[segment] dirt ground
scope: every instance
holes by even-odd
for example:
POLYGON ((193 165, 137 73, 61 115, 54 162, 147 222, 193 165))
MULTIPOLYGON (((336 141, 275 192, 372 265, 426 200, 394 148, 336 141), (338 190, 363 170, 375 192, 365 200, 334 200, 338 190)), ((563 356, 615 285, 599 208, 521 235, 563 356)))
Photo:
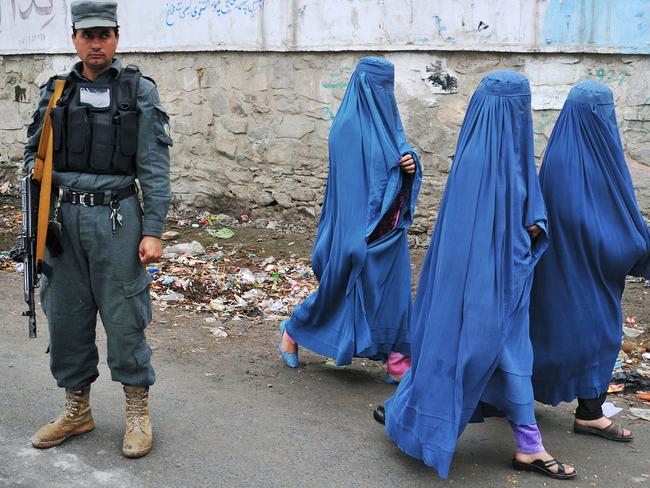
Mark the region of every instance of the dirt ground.
MULTIPOLYGON (((217 353, 227 348, 230 355, 235 351, 247 364, 246 373, 252 381, 263 383, 278 374, 276 347, 278 320, 267 320, 263 315, 225 318, 220 316, 217 323, 227 334, 227 338, 217 338, 209 332, 215 325, 214 314, 202 311, 198 313, 188 306, 172 306, 154 301, 154 320, 149 328, 149 336, 154 350, 161 348, 183 360, 190 362, 199 361, 203 353, 217 353)), ((280 229, 262 229, 251 226, 232 225, 234 236, 230 239, 216 239, 206 233, 202 227, 197 228, 177 219, 169 219, 166 229, 179 232, 179 236, 168 244, 196 240, 210 250, 216 246, 229 257, 227 261, 231 269, 248 266, 252 255, 258 260, 273 257, 278 260, 309 260, 314 239, 313 231, 306 233, 287 232, 280 229)), ((635 317, 637 328, 646 329, 642 335, 632 340, 638 347, 633 356, 631 368, 641 361, 640 355, 646 343, 650 346, 650 288, 644 287, 644 282, 632 282, 627 284, 623 299, 623 317, 635 317)), ((15 198, 2 196, 0 200, 0 251, 8 251, 15 244, 20 224, 19 200, 15 198)), ((357 360, 351 368, 356 370, 360 369, 380 378, 383 373, 383 366, 371 361, 357 360)), ((415 288, 425 250, 416 248, 411 254, 415 288)), ((616 399, 628 405, 649 407, 630 394, 617 394, 616 399)), ((331 366, 322 357, 306 352, 300 357, 308 362, 321 363, 326 368, 331 366)), ((6 271, 11 272, 12 265, 6 260, 0 261, 6 271)), ((218 380, 223 377, 223 370, 215 369, 214 379, 218 380)))

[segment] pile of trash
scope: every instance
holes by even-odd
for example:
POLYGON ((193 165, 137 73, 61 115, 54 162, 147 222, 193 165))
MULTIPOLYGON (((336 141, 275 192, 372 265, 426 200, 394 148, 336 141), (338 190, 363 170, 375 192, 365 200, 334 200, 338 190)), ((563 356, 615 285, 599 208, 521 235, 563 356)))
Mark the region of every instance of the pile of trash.
MULTIPOLYGON (((638 325, 634 316, 627 316, 623 325, 623 342, 612 375, 608 390, 609 394, 621 394, 625 393, 633 395, 637 399, 650 406, 650 343, 646 343, 642 338, 644 334, 644 329, 638 325)), ((650 408, 630 408, 630 414, 634 417, 650 421, 650 408)))
MULTIPOLYGON (((216 244, 208 249, 195 240, 166 247, 159 263, 149 265, 147 269, 152 279, 151 290, 152 299, 162 308, 172 307, 195 312, 209 312, 215 316, 232 320, 248 319, 257 317, 266 320, 277 320, 287 317, 296 305, 316 289, 317 284, 308 261, 294 256, 277 260, 273 256, 259 257, 253 252, 242 250, 233 250, 225 252, 223 246, 216 244)), ((220 234, 226 236, 231 237, 230 233, 225 231, 220 234)))
POLYGON ((9 250, 18 244, 18 235, 20 234, 22 223, 22 216, 19 199, 6 196, 2 186, 0 189, 0 249, 3 249, 0 253, 0 271, 12 271, 16 270, 16 263, 11 259, 9 250))

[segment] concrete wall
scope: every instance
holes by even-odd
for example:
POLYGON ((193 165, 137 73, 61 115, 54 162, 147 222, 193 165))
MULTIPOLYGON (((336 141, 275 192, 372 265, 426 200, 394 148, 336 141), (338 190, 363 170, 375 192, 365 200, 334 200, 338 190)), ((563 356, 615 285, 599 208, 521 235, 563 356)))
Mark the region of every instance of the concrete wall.
MULTIPOLYGON (((369 50, 412 51, 571 52, 650 54, 650 1, 641 0, 326 0, 120 0, 118 11, 122 32, 121 47, 123 52, 254 51, 354 51, 369 50)), ((73 50, 69 41, 69 0, 0 0, 0 54, 69 53, 73 50)))
MULTIPOLYGON (((172 151, 174 201, 177 206, 202 208, 281 219, 300 219, 310 226, 316 225, 327 172, 327 142, 328 130, 360 53, 167 53, 123 56, 126 62, 137 64, 157 81, 163 103, 171 114, 175 145, 172 151)), ((610 85, 616 97, 620 127, 642 209, 649 215, 650 203, 650 57, 594 54, 521 54, 430 52, 394 52, 385 54, 396 66, 396 92, 408 138, 422 156, 426 175, 421 194, 415 232, 423 233, 432 228, 460 125, 471 94, 484 74, 496 69, 515 69, 529 77, 533 90, 536 154, 541 157, 559 110, 572 84, 589 77, 610 85)), ((68 56, 28 55, 0 57, 0 183, 17 180, 27 125, 37 97, 39 85, 53 72, 66 70, 75 58, 68 56)))

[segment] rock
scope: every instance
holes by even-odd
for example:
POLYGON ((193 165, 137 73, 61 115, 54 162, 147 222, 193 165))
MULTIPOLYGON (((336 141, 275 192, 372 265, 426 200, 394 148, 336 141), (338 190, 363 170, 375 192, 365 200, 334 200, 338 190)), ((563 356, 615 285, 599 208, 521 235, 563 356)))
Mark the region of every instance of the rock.
POLYGON ((176 239, 180 237, 180 233, 175 231, 167 231, 162 234, 161 237, 162 240, 172 240, 176 239))
POLYGON ((634 350, 636 346, 635 342, 631 341, 627 341, 622 344, 621 348, 627 355, 631 354, 634 350))
POLYGON ((248 122, 244 119, 237 119, 229 118, 223 122, 224 128, 231 132, 235 134, 243 134, 247 132, 248 128, 248 122))
POLYGON ((278 222, 274 221, 269 221, 266 227, 267 229, 272 230, 276 230, 280 229, 280 225, 278 222))
POLYGON ((277 137, 282 138, 300 139, 311 132, 313 132, 315 128, 315 123, 313 119, 302 115, 296 115, 288 114, 283 117, 282 123, 276 127, 276 133, 277 137))
POLYGON ((273 197, 275 200, 281 207, 285 208, 289 208, 293 206, 293 202, 291 197, 290 196, 286 194, 281 192, 273 191, 272 193, 273 197))

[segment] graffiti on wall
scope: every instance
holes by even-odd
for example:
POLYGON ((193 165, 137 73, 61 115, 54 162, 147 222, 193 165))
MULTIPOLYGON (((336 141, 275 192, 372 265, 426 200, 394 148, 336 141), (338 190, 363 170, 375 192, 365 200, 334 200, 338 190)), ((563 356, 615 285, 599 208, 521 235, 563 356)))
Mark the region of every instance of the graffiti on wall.
POLYGON ((169 2, 165 6, 165 27, 172 27, 180 21, 195 21, 214 16, 223 16, 238 13, 250 15, 256 13, 264 7, 264 0, 182 0, 169 2))
POLYGON ((13 34, 12 39, 21 49, 28 50, 34 46, 46 43, 51 39, 53 33, 60 32, 60 27, 67 25, 68 13, 68 6, 66 0, 0 0, 0 41, 3 41, 3 37, 13 34))

